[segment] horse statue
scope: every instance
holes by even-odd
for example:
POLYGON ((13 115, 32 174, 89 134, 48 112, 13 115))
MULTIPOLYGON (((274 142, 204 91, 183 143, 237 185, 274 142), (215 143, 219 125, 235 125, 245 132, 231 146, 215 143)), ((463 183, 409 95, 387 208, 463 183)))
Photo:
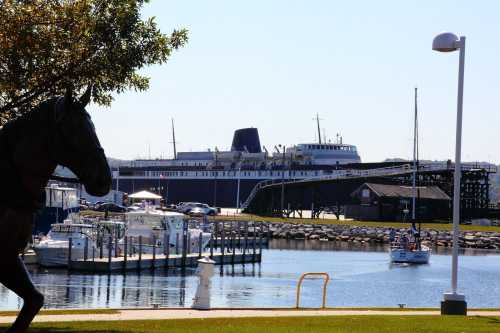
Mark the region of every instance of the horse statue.
POLYGON ((73 99, 71 90, 67 90, 65 96, 53 98, 43 102, 30 112, 4 125, 0 130, 0 262, 0 283, 14 292, 23 299, 23 306, 15 321, 6 333, 24 333, 43 305, 44 297, 34 286, 19 253, 23 251, 31 237, 34 212, 42 207, 44 188, 57 165, 62 165, 73 171, 84 185, 87 192, 96 196, 103 196, 109 192, 111 185, 111 174, 104 151, 101 147, 92 122, 85 108, 91 97, 91 87, 78 99, 73 99))

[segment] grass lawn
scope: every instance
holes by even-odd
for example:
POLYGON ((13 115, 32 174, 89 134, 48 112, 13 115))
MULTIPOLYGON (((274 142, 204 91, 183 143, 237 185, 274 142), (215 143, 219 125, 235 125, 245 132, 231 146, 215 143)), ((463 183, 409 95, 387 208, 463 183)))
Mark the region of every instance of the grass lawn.
MULTIPOLYGON (((238 318, 200 319, 133 321, 86 322, 52 323, 34 323, 29 332, 38 333, 47 333, 51 332, 62 333, 70 332, 91 333, 120 333, 124 332, 163 333, 192 333, 196 332, 209 333, 283 333, 287 332, 310 333, 322 332, 355 333, 390 333, 394 332, 429 333, 487 333, 500 332, 500 317, 423 316, 342 316, 318 317, 288 317, 266 318, 238 318)), ((0 328, 0 332, 5 331, 5 325, 0 328)))
MULTIPOLYGON (((247 214, 242 214, 238 216, 231 216, 219 215, 209 219, 214 219, 218 221, 259 221, 279 223, 308 224, 320 224, 343 225, 357 226, 376 227, 384 227, 405 228, 409 228, 409 223, 391 222, 367 221, 344 220, 328 219, 289 218, 270 217, 247 214)), ((463 225, 459 226, 462 231, 487 231, 500 232, 500 226, 484 226, 463 225)), ((444 230, 448 231, 452 230, 452 224, 451 223, 423 223, 421 228, 425 229, 444 230)), ((91 217, 104 217, 104 212, 89 211, 82 211, 80 215, 85 215, 91 217)), ((116 216, 123 216, 123 213, 109 213, 109 217, 116 216)))
MULTIPOLYGON (((220 215, 215 217, 215 220, 224 221, 260 221, 278 223, 309 224, 349 225, 354 226, 379 227, 409 228, 409 223, 391 222, 367 221, 346 220, 326 219, 286 218, 270 217, 246 214, 238 216, 228 216, 220 215)), ((462 231, 487 231, 500 232, 500 226, 484 226, 463 225, 459 226, 462 231)), ((452 230, 452 223, 422 223, 422 229, 446 230, 448 231, 452 230)))

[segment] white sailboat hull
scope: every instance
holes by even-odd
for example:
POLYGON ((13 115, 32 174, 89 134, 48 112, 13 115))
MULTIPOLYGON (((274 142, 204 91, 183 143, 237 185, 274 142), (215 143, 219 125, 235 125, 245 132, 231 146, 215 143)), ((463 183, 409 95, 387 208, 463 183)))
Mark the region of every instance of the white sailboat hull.
POLYGON ((429 262, 431 250, 428 247, 422 246, 421 250, 409 250, 401 248, 390 248, 390 254, 391 262, 396 263, 405 263, 422 264, 426 264, 429 262))

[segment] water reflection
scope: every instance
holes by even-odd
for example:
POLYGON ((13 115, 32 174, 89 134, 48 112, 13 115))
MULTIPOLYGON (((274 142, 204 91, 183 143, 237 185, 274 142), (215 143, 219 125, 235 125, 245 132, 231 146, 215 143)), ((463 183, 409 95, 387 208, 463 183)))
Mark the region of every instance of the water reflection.
MULTIPOLYGON (((272 240, 263 253, 262 264, 230 265, 220 266, 212 281, 212 305, 222 307, 293 306, 295 301, 295 287, 300 274, 307 271, 327 271, 332 278, 326 304, 333 306, 396 306, 399 302, 412 306, 438 306, 443 294, 449 287, 451 248, 435 248, 429 265, 393 265, 389 263, 387 249, 383 246, 358 246, 346 243, 306 241, 272 240)), ((130 272, 126 275, 118 274, 94 274, 68 273, 64 270, 50 270, 30 267, 34 282, 46 296, 47 307, 54 308, 150 307, 155 304, 171 307, 191 307, 198 280, 193 269, 179 270, 175 269, 138 272, 130 272)), ((500 256, 498 252, 469 249, 460 257, 459 288, 467 295, 469 306, 500 307, 500 256)), ((301 303, 306 306, 319 306, 321 302, 321 280, 311 280, 304 283, 301 303)), ((0 286, 0 309, 19 309, 22 303, 17 296, 0 286)))
MULTIPOLYGON (((314 240, 297 240, 275 239, 270 241, 268 247, 269 249, 284 250, 315 251, 335 251, 372 252, 386 252, 390 249, 387 244, 354 243, 350 242, 337 242, 314 240)), ((474 256, 479 254, 479 256, 500 254, 500 250, 495 250, 471 248, 459 250, 460 255, 474 256)), ((432 249, 432 253, 442 255, 451 255, 452 251, 452 247, 440 247, 434 246, 432 249)))

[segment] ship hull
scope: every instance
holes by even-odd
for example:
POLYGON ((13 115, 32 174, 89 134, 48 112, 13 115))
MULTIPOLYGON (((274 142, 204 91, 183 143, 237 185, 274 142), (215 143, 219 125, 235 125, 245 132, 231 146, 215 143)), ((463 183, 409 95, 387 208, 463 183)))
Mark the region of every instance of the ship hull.
MULTIPOLYGON (((202 202, 217 207, 237 207, 237 202, 238 180, 234 179, 220 179, 216 180, 210 179, 149 179, 131 178, 123 179, 119 179, 118 190, 128 193, 132 193, 143 190, 146 190, 161 194, 166 200, 167 204, 176 204, 180 202, 202 202)), ((242 179, 240 182, 240 203, 244 202, 256 184, 263 179, 242 179)), ((116 178, 113 181, 113 188, 117 189, 116 182, 116 178)))

